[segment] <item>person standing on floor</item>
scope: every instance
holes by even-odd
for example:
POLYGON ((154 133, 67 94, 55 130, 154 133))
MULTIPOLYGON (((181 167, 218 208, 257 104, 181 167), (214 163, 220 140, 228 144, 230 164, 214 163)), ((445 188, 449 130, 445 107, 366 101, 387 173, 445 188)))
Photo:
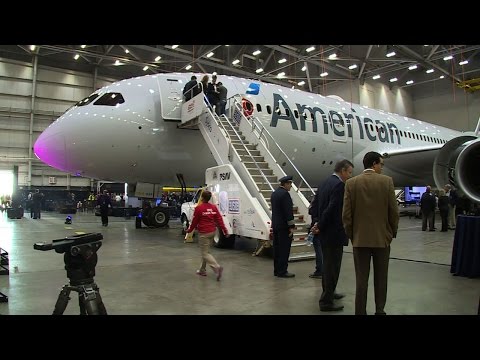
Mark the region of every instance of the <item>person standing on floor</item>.
POLYGON ((293 203, 289 193, 292 186, 293 178, 292 176, 286 176, 279 179, 280 185, 271 195, 272 222, 273 236, 274 270, 274 276, 285 278, 290 278, 296 275, 288 272, 288 261, 293 237, 293 233, 295 226, 293 212, 293 203))
POLYGON ((422 214, 422 231, 426 231, 427 225, 427 219, 428 221, 429 231, 435 231, 434 226, 434 221, 436 205, 436 197, 432 194, 430 186, 427 186, 425 191, 422 195, 420 202, 420 207, 422 214))
POLYGON ((199 246, 201 251, 202 261, 201 267, 196 273, 201 276, 207 276, 206 265, 208 264, 213 270, 217 276, 217 282, 221 279, 223 271, 223 267, 219 265, 215 258, 209 253, 209 249, 213 240, 217 226, 219 227, 225 236, 229 235, 219 210, 215 204, 209 203, 212 194, 209 190, 204 190, 201 195, 201 203, 196 206, 191 224, 187 231, 185 238, 186 240, 189 234, 197 228, 199 235, 199 246))
POLYGON ((109 208, 111 208, 111 200, 110 195, 109 195, 107 190, 103 190, 103 194, 100 195, 97 200, 97 206, 99 206, 100 210, 101 218, 102 222, 102 226, 108 226, 108 216, 109 208))
POLYGON ((323 271, 322 286, 323 290, 319 302, 320 311, 341 311, 345 306, 335 304, 334 299, 340 299, 345 296, 335 292, 340 272, 343 253, 343 247, 348 245, 348 239, 345 233, 342 221, 342 214, 345 184, 344 184, 352 175, 354 165, 348 160, 345 159, 337 162, 334 169, 334 173, 330 176, 319 186, 317 191, 318 203, 317 217, 316 222, 319 233, 314 238, 318 238, 323 256, 323 271))
POLYGON ((439 191, 438 206, 442 223, 442 226, 441 231, 444 232, 448 231, 448 227, 449 207, 449 197, 445 194, 445 190, 444 189, 440 189, 439 191))
POLYGON ((343 223, 347 237, 351 239, 353 251, 356 280, 355 315, 366 315, 368 285, 371 257, 373 260, 376 315, 385 315, 384 307, 386 303, 387 291, 390 244, 397 234, 399 218, 398 207, 395 195, 394 186, 392 178, 381 174, 384 166, 384 160, 378 152, 367 152, 363 158, 364 172, 346 181, 342 217, 343 223))

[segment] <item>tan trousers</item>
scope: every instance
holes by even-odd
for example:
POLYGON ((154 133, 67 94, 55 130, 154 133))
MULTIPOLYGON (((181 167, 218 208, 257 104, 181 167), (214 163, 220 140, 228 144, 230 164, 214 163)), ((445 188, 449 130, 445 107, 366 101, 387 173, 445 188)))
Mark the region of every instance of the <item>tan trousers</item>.
POLYGON ((448 222, 448 227, 452 229, 454 229, 456 226, 456 218, 455 214, 456 206, 453 206, 449 204, 448 222))
POLYGON ((202 262, 200 270, 206 270, 207 263, 212 269, 216 270, 220 268, 220 266, 217 262, 215 258, 209 253, 209 249, 214 238, 215 232, 210 233, 199 233, 199 246, 201 253, 202 258, 202 262))

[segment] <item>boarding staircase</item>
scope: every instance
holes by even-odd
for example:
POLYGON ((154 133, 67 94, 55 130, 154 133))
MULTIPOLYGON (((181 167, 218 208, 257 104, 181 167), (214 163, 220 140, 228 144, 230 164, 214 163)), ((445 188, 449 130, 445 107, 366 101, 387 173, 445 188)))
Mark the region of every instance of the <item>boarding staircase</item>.
MULTIPOLYGON (((315 258, 315 253, 312 246, 307 245, 306 239, 310 226, 310 217, 308 213, 309 199, 313 199, 314 191, 279 145, 257 117, 244 115, 241 102, 242 96, 238 95, 230 98, 227 105, 227 115, 218 116, 206 103, 203 98, 203 93, 187 102, 182 110, 182 123, 179 128, 199 128, 207 143, 218 165, 231 164, 234 168, 252 196, 258 200, 270 220, 271 218, 271 204, 270 199, 272 192, 279 186, 278 179, 286 175, 292 175, 294 179, 290 193, 294 207, 295 228, 289 261, 315 258), (187 103, 196 101, 198 106, 202 105, 202 110, 192 110, 193 106, 187 103), (183 116, 183 110, 191 112, 190 116, 183 116)), ((264 249, 272 246, 271 238, 259 239, 254 255, 259 255, 264 249)))

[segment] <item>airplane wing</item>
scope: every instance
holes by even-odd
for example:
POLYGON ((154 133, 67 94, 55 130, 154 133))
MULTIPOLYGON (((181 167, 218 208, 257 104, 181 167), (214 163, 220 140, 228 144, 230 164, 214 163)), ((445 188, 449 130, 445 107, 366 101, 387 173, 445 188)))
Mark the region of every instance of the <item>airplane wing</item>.
POLYGON ((429 152, 438 150, 442 148, 444 144, 436 144, 436 145, 417 147, 408 148, 404 149, 393 149, 382 153, 382 156, 385 158, 401 157, 402 156, 416 154, 423 152, 429 152))
POLYGON ((389 176, 395 176, 395 187, 408 186, 419 186, 434 185, 433 170, 434 161, 437 155, 444 144, 429 145, 431 146, 414 147, 403 149, 392 149, 381 153, 385 160, 385 167, 383 173, 389 176))

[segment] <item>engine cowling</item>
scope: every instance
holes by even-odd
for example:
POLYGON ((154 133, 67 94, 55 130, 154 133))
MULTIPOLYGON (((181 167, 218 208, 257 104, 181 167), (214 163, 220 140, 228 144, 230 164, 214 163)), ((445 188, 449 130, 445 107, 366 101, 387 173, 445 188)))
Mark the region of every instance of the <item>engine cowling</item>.
POLYGON ((446 184, 451 184, 457 188, 457 190, 473 201, 480 203, 480 138, 472 135, 463 135, 447 142, 442 148, 434 161, 433 174, 437 188, 442 188, 446 184))

